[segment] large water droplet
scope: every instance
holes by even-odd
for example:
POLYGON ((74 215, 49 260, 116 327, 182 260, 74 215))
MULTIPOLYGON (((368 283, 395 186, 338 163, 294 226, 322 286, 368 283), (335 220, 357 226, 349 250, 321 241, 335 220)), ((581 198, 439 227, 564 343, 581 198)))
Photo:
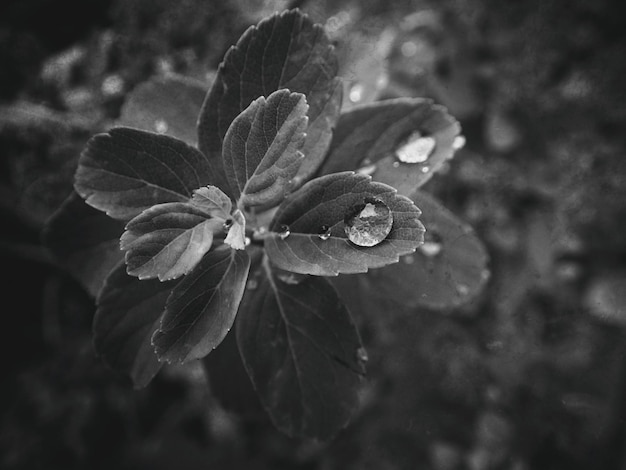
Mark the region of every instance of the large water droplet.
POLYGON ((366 363, 369 359, 366 349, 361 347, 362 348, 358 348, 356 352, 357 360, 363 363, 366 363))
POLYGON ((419 247, 420 252, 425 256, 429 258, 432 258, 436 256, 442 251, 442 247, 441 238, 437 233, 431 230, 427 230, 424 243, 419 247))
POLYGON ((350 208, 344 219, 345 226, 344 227, 345 232, 351 242, 359 246, 371 247, 381 243, 389 234, 392 228, 393 222, 393 214, 387 205, 382 201, 374 198, 368 197, 360 204, 356 204, 350 208))
POLYGON ((169 127, 166 121, 161 119, 160 119, 155 122, 155 129, 157 133, 162 134, 166 133, 168 131, 169 127))
POLYGON ((396 149, 395 153, 398 160, 404 163, 422 163, 428 160, 436 146, 436 141, 434 137, 423 135, 422 132, 416 131, 411 134, 402 145, 401 145, 396 149))
POLYGON ((281 225, 279 230, 278 235, 281 239, 281 240, 285 240, 290 234, 290 228, 286 225, 281 225))
POLYGON ((323 225, 325 226, 322 226, 318 235, 320 239, 324 241, 329 239, 331 236, 331 228, 327 226, 323 225))

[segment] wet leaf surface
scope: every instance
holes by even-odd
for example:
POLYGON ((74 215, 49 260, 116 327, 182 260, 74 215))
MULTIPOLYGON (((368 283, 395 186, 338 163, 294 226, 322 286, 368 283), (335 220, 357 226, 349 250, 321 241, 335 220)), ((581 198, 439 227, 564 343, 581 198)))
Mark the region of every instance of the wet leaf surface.
MULTIPOLYGON (((279 268, 301 274, 328 275, 363 272, 370 268, 383 266, 397 261, 401 255, 413 252, 423 241, 423 227, 419 219, 420 211, 408 198, 398 195, 394 189, 386 185, 372 182, 368 176, 346 172, 316 178, 288 197, 278 210, 270 227, 271 233, 265 240, 265 247, 271 261, 279 268), (353 216, 361 214, 370 201, 386 206, 391 212, 393 224, 387 236, 374 246, 360 246, 351 241, 346 230, 346 218, 354 223, 353 216)), ((385 218, 372 226, 361 225, 362 232, 359 239, 376 239, 388 228, 389 219, 385 218)))

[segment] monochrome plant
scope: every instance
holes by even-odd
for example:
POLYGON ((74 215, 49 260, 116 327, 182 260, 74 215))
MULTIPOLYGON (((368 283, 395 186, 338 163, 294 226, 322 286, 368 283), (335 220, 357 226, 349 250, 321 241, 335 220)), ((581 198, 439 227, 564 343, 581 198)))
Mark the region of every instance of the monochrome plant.
MULTIPOLYGON (((128 97, 116 127, 91 137, 80 157, 72 194, 50 220, 45 232, 46 245, 96 299, 97 308, 93 324, 95 350, 109 366, 130 378, 136 387, 146 386, 165 363, 183 363, 211 356, 227 337, 236 342, 236 353, 228 360, 242 364, 264 408, 278 429, 290 435, 328 440, 344 427, 358 406, 358 393, 368 356, 344 299, 350 296, 389 296, 412 308, 450 309, 476 296, 488 276, 486 251, 471 229, 420 189, 463 144, 459 124, 444 108, 425 98, 390 98, 341 110, 344 87, 333 46, 322 28, 297 9, 273 15, 247 30, 226 54, 207 93, 204 84, 176 76, 159 77, 139 87, 128 97), (349 292, 338 291, 331 278, 356 274, 376 288, 349 292)), ((228 362, 219 367, 228 375, 228 362)))

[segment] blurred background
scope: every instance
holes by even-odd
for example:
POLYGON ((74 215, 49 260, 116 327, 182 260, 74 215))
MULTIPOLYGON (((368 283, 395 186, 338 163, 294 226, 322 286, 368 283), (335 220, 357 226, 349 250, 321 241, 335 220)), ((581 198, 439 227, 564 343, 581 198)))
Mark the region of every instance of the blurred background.
POLYGON ((3 369, 0 427, 0 467, 8 469, 167 469, 394 469, 473 470, 626 469, 626 18, 620 0, 528 0, 517 2, 486 0, 366 0, 362 1, 162 0, 4 0, 0 6, 0 196, 3 321, 2 327, 3 369), (150 78, 175 72, 209 83, 224 54, 246 28, 275 11, 296 6, 307 12, 336 41, 345 87, 344 109, 374 100, 402 96, 427 96, 444 105, 461 123, 467 144, 424 188, 477 231, 490 256, 491 280, 470 303, 446 312, 406 308, 391 299, 353 313, 369 353, 368 374, 355 420, 333 441, 325 444, 286 438, 265 419, 243 420, 225 411, 213 397, 200 366, 166 367, 146 389, 136 390, 96 359, 90 340, 94 301, 47 253, 40 240, 42 226, 70 192, 78 155, 89 137, 114 123, 130 91, 150 78))

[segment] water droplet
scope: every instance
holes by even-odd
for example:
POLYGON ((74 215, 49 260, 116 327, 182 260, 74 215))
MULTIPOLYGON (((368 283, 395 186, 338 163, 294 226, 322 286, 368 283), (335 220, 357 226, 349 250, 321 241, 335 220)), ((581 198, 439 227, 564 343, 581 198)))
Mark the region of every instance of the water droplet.
POLYGON ((419 247, 420 252, 425 256, 429 258, 432 258, 438 255, 442 250, 442 246, 441 237, 435 232, 431 230, 427 230, 424 243, 419 247))
POLYGON ((286 225, 281 225, 279 230, 278 235, 281 239, 281 240, 285 240, 290 234, 290 228, 286 225))
POLYGON ((407 255, 402 258, 404 263, 409 265, 414 263, 415 261, 415 259, 413 255, 407 255))
POLYGON ((353 85, 352 85, 349 92, 349 100, 353 103, 358 103, 362 99, 364 91, 364 88, 362 84, 357 83, 353 85))
POLYGON ((167 132, 169 127, 166 121, 161 119, 160 119, 155 122, 155 129, 157 133, 163 134, 167 132))
POLYGON ((464 284, 461 283, 456 286, 456 289, 459 295, 464 296, 468 295, 470 291, 470 288, 465 284, 464 284))
POLYGON ((319 234, 318 235, 320 239, 324 241, 327 240, 331 237, 331 228, 327 226, 323 225, 320 230, 319 234))
POLYGON ((251 243, 251 238, 249 237, 245 237, 244 242, 244 246, 249 246, 251 243))
POLYGON ((363 363, 369 362, 368 361, 369 359, 366 349, 361 347, 362 348, 358 348, 356 352, 357 360, 363 363))
POLYGON ((255 279, 249 279, 247 283, 246 284, 246 289, 249 290, 254 290, 258 288, 258 281, 255 279))
POLYGON ((398 168, 400 165, 400 163, 396 161, 395 162, 394 161, 392 165, 394 168, 398 168))
POLYGON ((346 234, 351 242, 359 246, 371 247, 380 243, 388 236, 391 231, 393 223, 393 215, 390 209, 384 202, 374 198, 366 197, 363 203, 352 206, 344 218, 344 229, 346 234))
POLYGON ((375 172, 377 168, 375 164, 369 164, 371 165, 360 167, 357 171, 358 174, 371 175, 375 172))
POLYGON ((415 131, 395 150, 396 157, 403 163, 422 163, 428 160, 429 157, 436 147, 436 141, 434 137, 426 135, 419 131, 415 131))
POLYGON ((223 224, 223 227, 224 231, 228 232, 232 226, 234 222, 233 223, 233 219, 228 218, 230 219, 225 220, 223 224))
POLYGON ((456 136, 453 142, 452 146, 454 150, 458 150, 464 147, 466 143, 466 138, 462 135, 458 135, 460 136, 456 136))
POLYGON ((424 173, 424 174, 429 172, 430 171, 430 167, 429 166, 425 166, 421 168, 421 172, 424 173))

